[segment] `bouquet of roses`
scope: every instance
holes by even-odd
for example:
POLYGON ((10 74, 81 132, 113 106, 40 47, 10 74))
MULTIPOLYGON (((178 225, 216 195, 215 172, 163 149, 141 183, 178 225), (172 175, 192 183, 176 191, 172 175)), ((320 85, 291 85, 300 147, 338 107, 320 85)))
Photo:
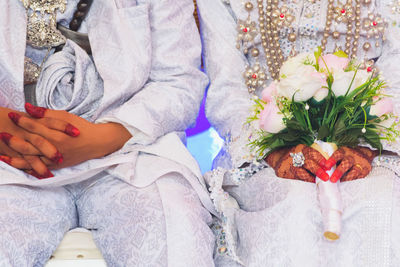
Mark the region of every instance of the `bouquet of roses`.
MULTIPOLYGON (((389 95, 385 94, 385 84, 371 67, 364 70, 359 68, 355 60, 349 60, 346 54, 341 51, 331 54, 322 55, 319 48, 314 54, 300 54, 287 60, 281 67, 279 81, 272 82, 262 93, 262 98, 255 100, 255 112, 250 121, 258 120, 260 128, 257 138, 252 140, 251 145, 257 150, 257 154, 263 157, 280 148, 299 145, 310 146, 319 151, 325 157, 318 162, 321 168, 315 171, 318 194, 324 222, 325 230, 324 236, 330 240, 337 240, 340 234, 342 205, 338 185, 339 180, 347 169, 335 169, 334 165, 338 161, 334 153, 339 147, 356 147, 363 144, 367 144, 379 151, 383 150, 381 140, 394 141, 399 135, 398 126, 399 122, 393 113, 393 105, 389 95)), ((300 167, 306 162, 302 151, 290 154, 294 167, 300 167)))

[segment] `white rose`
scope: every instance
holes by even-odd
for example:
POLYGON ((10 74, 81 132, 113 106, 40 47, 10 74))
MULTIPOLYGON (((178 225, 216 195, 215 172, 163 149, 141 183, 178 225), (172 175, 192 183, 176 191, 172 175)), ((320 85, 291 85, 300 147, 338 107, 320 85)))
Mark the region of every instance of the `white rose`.
POLYGON ((326 78, 324 74, 317 72, 313 66, 305 65, 299 65, 296 73, 285 77, 281 79, 278 85, 278 94, 287 98, 291 100, 294 94, 294 101, 306 101, 313 97, 319 89, 321 89, 324 84, 326 84, 326 78))
MULTIPOLYGON (((333 79, 332 90, 334 93, 336 97, 345 95, 353 79, 355 72, 353 71, 344 72, 343 70, 336 70, 333 74, 333 79)), ((350 89, 348 93, 350 93, 355 89, 363 84, 367 81, 368 81, 370 74, 367 72, 363 70, 358 70, 356 77, 355 77, 350 89)))
MULTIPOLYGON (((312 64, 315 64, 315 58, 313 54, 307 53, 301 53, 294 57, 290 58, 283 63, 280 70, 280 77, 288 77, 297 74, 299 70, 299 68, 304 67, 304 62, 308 61, 312 64)), ((313 66, 309 66, 307 67, 311 67, 313 66)))
MULTIPOLYGON (((345 95, 348 90, 349 87, 354 75, 354 71, 345 72, 342 70, 338 70, 333 73, 333 77, 332 90, 336 97, 340 96, 345 95)), ((351 89, 349 90, 349 94, 355 88, 355 84, 353 83, 351 89)))

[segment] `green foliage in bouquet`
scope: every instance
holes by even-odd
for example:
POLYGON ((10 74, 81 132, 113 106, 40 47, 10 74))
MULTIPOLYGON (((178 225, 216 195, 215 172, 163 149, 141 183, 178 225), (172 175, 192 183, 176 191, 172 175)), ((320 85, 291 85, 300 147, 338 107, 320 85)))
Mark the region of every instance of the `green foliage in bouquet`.
MULTIPOLYGON (((303 144, 311 145, 316 140, 335 143, 339 146, 348 146, 353 147, 363 143, 367 143, 378 150, 382 150, 381 139, 392 141, 399 136, 399 131, 396 130, 397 122, 388 127, 382 126, 381 122, 389 119, 391 115, 386 115, 379 117, 368 115, 369 109, 380 99, 387 96, 381 93, 386 84, 373 75, 361 85, 351 91, 350 90, 357 74, 358 67, 352 61, 346 69, 354 71, 353 79, 347 90, 346 94, 336 97, 331 87, 334 82, 332 73, 328 69, 327 78, 327 84, 328 94, 322 101, 318 102, 312 98, 306 101, 294 101, 295 94, 290 100, 282 96, 276 97, 276 103, 284 117, 283 121, 286 127, 278 133, 269 133, 263 130, 258 131, 259 137, 252 141, 250 145, 255 148, 260 156, 264 156, 278 148, 303 144)), ((255 106, 255 115, 249 118, 248 122, 259 119, 259 114, 267 103, 257 98, 255 106)), ((316 63, 305 61, 305 65, 313 65, 317 71, 319 70, 318 59, 321 55, 320 49, 315 53, 316 63)), ((346 53, 339 51, 336 55, 340 57, 347 57, 346 53)))

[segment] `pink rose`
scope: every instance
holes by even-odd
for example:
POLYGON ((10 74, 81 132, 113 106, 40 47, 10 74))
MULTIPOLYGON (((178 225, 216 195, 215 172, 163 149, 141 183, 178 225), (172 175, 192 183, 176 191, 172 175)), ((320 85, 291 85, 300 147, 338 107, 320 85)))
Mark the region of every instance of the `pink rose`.
POLYGON ((318 63, 322 71, 328 67, 329 71, 340 70, 345 70, 348 65, 350 61, 348 58, 343 57, 339 57, 335 55, 331 54, 328 54, 323 56, 318 59, 318 63))
POLYGON ((271 82, 269 86, 262 91, 262 100, 267 103, 271 102, 273 100, 273 96, 275 96, 277 91, 276 84, 274 81, 272 82, 271 82))
POLYGON ((277 133, 284 129, 286 127, 283 121, 284 116, 282 114, 274 101, 272 101, 264 105, 264 109, 261 111, 260 116, 260 123, 259 121, 260 128, 264 130, 269 133, 277 133))
POLYGON ((369 114, 373 116, 381 117, 382 115, 387 114, 393 112, 393 104, 392 99, 388 98, 389 97, 384 97, 371 106, 369 114))

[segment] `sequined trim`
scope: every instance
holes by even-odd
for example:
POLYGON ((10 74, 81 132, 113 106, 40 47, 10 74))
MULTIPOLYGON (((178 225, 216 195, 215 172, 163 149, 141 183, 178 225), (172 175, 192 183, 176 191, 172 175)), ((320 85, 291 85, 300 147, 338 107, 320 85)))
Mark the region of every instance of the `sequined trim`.
POLYGON ((228 172, 232 181, 237 185, 239 185, 248 180, 255 174, 261 170, 268 167, 267 163, 263 161, 256 161, 256 160, 248 164, 248 166, 240 168, 236 168, 229 171, 228 172))
POLYGON ((236 241, 237 237, 234 217, 235 213, 239 208, 239 206, 234 198, 229 195, 228 193, 223 190, 222 186, 226 170, 222 168, 218 168, 206 174, 209 178, 210 184, 210 196, 212 200, 217 211, 221 214, 220 228, 217 229, 217 238, 219 238, 219 244, 217 247, 217 252, 221 255, 227 255, 239 264, 244 265, 237 254, 236 249, 236 241))
POLYGON ((392 171, 396 174, 396 176, 400 178, 400 157, 398 156, 394 156, 382 155, 384 156, 380 156, 376 157, 372 163, 372 166, 375 167, 382 167, 392 171))
POLYGON ((233 168, 237 168, 241 167, 245 163, 252 162, 257 159, 257 156, 250 146, 249 143, 257 137, 258 127, 258 122, 254 121, 249 124, 247 123, 243 125, 241 131, 240 135, 233 138, 229 138, 226 143, 227 143, 228 152, 231 157, 232 161, 233 168))

